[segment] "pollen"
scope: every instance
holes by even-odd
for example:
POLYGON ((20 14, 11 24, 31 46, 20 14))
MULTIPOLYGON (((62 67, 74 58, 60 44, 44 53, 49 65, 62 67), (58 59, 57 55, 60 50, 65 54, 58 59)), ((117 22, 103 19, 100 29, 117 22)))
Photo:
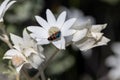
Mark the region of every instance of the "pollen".
POLYGON ((17 55, 15 55, 14 57, 13 55, 12 62, 15 67, 17 67, 24 63, 24 59, 21 57, 17 55))
POLYGON ((48 32, 50 36, 56 33, 57 32, 59 32, 59 29, 56 27, 52 27, 48 30, 50 31, 48 32))

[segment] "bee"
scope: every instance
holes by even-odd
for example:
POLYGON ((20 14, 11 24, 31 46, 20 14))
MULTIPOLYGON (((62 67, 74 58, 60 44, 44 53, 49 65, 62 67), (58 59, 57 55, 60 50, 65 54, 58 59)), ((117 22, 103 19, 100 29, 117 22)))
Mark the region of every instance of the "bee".
POLYGON ((59 31, 55 33, 48 37, 48 40, 51 41, 55 40, 59 38, 60 38, 61 34, 61 32, 59 31))

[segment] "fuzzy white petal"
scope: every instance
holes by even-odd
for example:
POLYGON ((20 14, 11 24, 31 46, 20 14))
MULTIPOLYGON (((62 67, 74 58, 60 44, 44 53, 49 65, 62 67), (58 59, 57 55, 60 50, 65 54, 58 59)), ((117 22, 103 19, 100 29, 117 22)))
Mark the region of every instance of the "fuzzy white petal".
POLYGON ((75 24, 70 28, 74 29, 79 30, 86 28, 89 29, 93 26, 91 26, 91 21, 89 20, 84 24, 80 25, 76 25, 76 21, 75 24))
POLYGON ((72 35, 77 31, 75 30, 72 29, 68 30, 62 33, 62 36, 68 36, 72 35))
POLYGON ((31 46, 35 45, 35 43, 30 36, 27 31, 26 28, 23 30, 23 35, 24 45, 23 43, 24 47, 23 45, 24 49, 26 47, 33 47, 31 46))
POLYGON ((46 21, 46 19, 45 21, 42 17, 38 16, 35 16, 35 17, 37 21, 44 29, 49 30, 50 26, 46 21))
POLYGON ((15 3, 17 1, 12 1, 8 3, 5 8, 1 15, 1 17, 3 17, 5 13, 11 5, 15 3))
POLYGON ((115 42, 117 43, 113 43, 111 47, 112 50, 115 54, 120 55, 120 42, 115 42))
POLYGON ((116 42, 114 43, 113 43, 111 47, 112 51, 118 55, 120 55, 120 42, 116 42))
POLYGON ((103 36, 100 41, 99 41, 92 47, 102 46, 103 45, 107 45, 107 43, 111 40, 103 36))
POLYGON ((10 6, 16 2, 17 1, 12 1, 8 3, 4 11, 5 13, 7 11, 10 6))
POLYGON ((2 16, 3 12, 7 5, 9 1, 10 0, 4 0, 4 2, 0 5, 0 18, 2 17, 1 14, 2 16))
POLYGON ((87 39, 87 40, 81 43, 77 42, 75 44, 81 51, 85 51, 92 48, 95 42, 95 40, 93 39, 87 39))
POLYGON ((115 68, 111 70, 110 71, 108 75, 108 76, 110 79, 111 80, 119 80, 120 78, 120 68, 118 67, 119 68, 115 68))
POLYGON ((84 30, 78 30, 73 36, 72 42, 73 41, 75 42, 80 40, 83 39, 86 35, 88 30, 86 29, 82 29, 84 30))
POLYGON ((10 32, 10 37, 14 45, 19 45, 23 44, 23 39, 20 37, 11 33, 10 32))
POLYGON ((46 12, 47 18, 47 20, 50 25, 50 27, 55 26, 56 21, 55 17, 52 12, 51 12, 48 8, 46 12))
POLYGON ((59 29, 61 28, 65 21, 66 15, 66 11, 62 12, 59 16, 57 20, 56 25, 57 27, 58 25, 59 29))
POLYGON ((26 48, 28 49, 24 50, 24 54, 27 58, 28 57, 32 54, 37 54, 37 53, 34 49, 30 48, 26 48))
POLYGON ((19 45, 23 44, 23 39, 20 37, 11 33, 10 36, 11 39, 14 45, 19 45))
POLYGON ((65 49, 65 39, 62 37, 60 40, 52 42, 54 46, 55 46, 59 49, 65 49))
POLYGON ((106 62, 105 62, 107 66, 111 67, 115 67, 114 68, 118 65, 117 58, 116 56, 109 56, 106 60, 106 62))
POLYGON ((46 39, 35 39, 37 40, 37 44, 44 45, 45 44, 49 44, 50 42, 46 39))
POLYGON ((20 73, 20 71, 25 63, 21 64, 18 68, 17 66, 16 69, 17 73, 20 73))
POLYGON ((103 33, 95 32, 91 32, 93 38, 96 38, 94 39, 99 40, 101 37, 102 39, 103 33))
POLYGON ((31 40, 30 39, 30 36, 26 30, 25 28, 23 31, 23 39, 27 41, 31 40))
POLYGON ((63 32, 67 30, 73 25, 76 20, 76 18, 72 18, 72 19, 67 20, 63 25, 61 29, 62 33, 63 32))
POLYGON ((107 24, 102 24, 104 25, 92 25, 91 30, 93 32, 99 32, 106 28, 107 24))
POLYGON ((15 45, 13 46, 16 50, 21 51, 21 49, 20 45, 15 45))
POLYGON ((30 59, 30 63, 34 68, 38 68, 40 64, 45 60, 39 57, 41 56, 36 55, 32 54, 34 55, 31 55, 30 59))
POLYGON ((3 59, 13 59, 11 58, 15 55, 20 55, 21 57, 21 53, 18 51, 14 49, 11 49, 7 51, 4 56, 3 59))
POLYGON ((39 38, 48 38, 48 33, 45 29, 41 27, 36 27, 38 26, 34 27, 36 26, 30 26, 26 28, 33 33, 31 35, 34 39, 34 37, 39 38))

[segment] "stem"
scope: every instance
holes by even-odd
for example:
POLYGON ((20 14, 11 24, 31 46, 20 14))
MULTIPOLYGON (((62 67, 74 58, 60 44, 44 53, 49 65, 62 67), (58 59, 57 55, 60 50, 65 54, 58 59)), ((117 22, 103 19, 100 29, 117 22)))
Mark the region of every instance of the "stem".
POLYGON ((29 76, 24 68, 22 68, 22 70, 26 79, 28 80, 32 80, 29 76))
POLYGON ((41 75, 41 79, 44 80, 46 80, 44 72, 44 70, 40 72, 42 73, 39 75, 41 75))
POLYGON ((53 54, 46 62, 43 68, 44 71, 45 69, 48 65, 49 65, 51 61, 59 51, 60 50, 56 48, 56 50, 53 54))
MULTIPOLYGON (((13 47, 9 40, 6 40, 4 37, 0 36, 0 39, 8 45, 8 47, 12 49, 13 47)), ((7 34, 6 36, 8 37, 7 34)))
POLYGON ((19 74, 16 75, 16 80, 19 80, 19 74))
MULTIPOLYGON (((47 68, 48 65, 49 65, 52 59, 54 58, 55 55, 59 52, 59 49, 55 47, 56 48, 56 50, 53 54, 45 63, 42 68, 39 69, 39 72, 35 76, 34 78, 37 78, 41 74, 41 79, 44 76, 42 74, 44 73, 44 70, 47 68), (41 74, 41 73, 43 73, 41 74)), ((45 79, 42 79, 42 80, 45 80, 45 79)))

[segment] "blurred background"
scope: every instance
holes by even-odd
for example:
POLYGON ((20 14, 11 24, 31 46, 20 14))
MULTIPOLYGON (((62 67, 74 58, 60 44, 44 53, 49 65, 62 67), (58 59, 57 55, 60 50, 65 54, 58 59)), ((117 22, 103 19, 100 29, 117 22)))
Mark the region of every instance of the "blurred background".
MULTIPOLYGON (((17 0, 17 1, 6 13, 4 17, 7 33, 13 33, 17 35, 22 36, 22 32, 25 27, 32 25, 39 25, 35 19, 34 15, 38 15, 41 16, 46 19, 46 15, 45 11, 49 8, 56 16, 61 12, 65 10, 67 11, 67 18, 75 17, 79 16, 78 18, 81 22, 81 24, 83 24, 89 19, 91 19, 93 25, 94 24, 102 24, 106 23, 108 24, 107 28, 103 30, 104 36, 105 36, 112 40, 109 42, 107 46, 96 47, 92 49, 85 52, 82 52, 74 46, 73 45, 66 47, 68 48, 64 51, 60 51, 60 54, 55 57, 55 58, 45 71, 46 76, 52 80, 114 80, 108 77, 108 75, 113 68, 109 65, 110 60, 106 62, 106 60, 109 56, 113 55, 114 56, 115 54, 111 46, 112 45, 117 42, 118 44, 120 40, 120 0, 17 0)), ((9 49, 7 45, 1 41, 0 42, 0 73, 0 80, 8 80, 8 76, 7 76, 1 73, 9 73, 7 65, 8 63, 4 60, 3 62, 2 58, 5 52, 9 49), (4 61, 5 62, 7 63, 5 65, 4 61)), ((49 55, 53 52, 51 45, 44 46, 45 48, 45 53, 49 55), (48 49, 51 52, 47 53, 48 49)), ((119 54, 120 46, 117 47, 118 52, 119 54)), ((120 75, 120 71, 119 73, 115 75, 119 75, 118 78, 120 75)), ((3 0, 0 0, 1 4, 3 0)), ((117 77, 117 80, 119 80, 120 78, 118 79, 117 77)), ((118 67, 120 67, 119 64, 118 67)))

